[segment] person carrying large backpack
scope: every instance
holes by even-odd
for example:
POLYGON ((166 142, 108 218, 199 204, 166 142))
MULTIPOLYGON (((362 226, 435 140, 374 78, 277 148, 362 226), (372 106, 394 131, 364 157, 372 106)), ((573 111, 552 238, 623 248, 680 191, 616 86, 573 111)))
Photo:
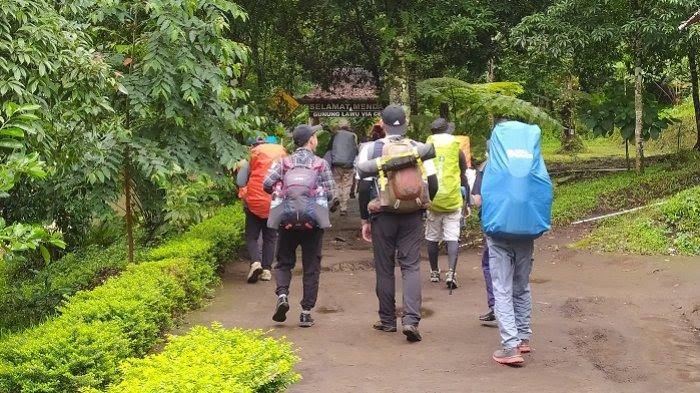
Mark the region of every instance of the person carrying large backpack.
POLYGON ((339 200, 340 216, 347 216, 348 201, 352 190, 354 177, 354 164, 358 151, 358 141, 357 136, 354 132, 350 131, 347 123, 343 123, 330 139, 330 152, 334 181, 337 188, 336 196, 339 200))
POLYGON ((273 195, 268 226, 279 229, 277 260, 274 270, 277 285, 276 292, 278 297, 273 319, 277 322, 284 322, 290 307, 288 299, 293 267, 296 263, 296 251, 299 246, 302 250, 303 284, 303 296, 301 302, 302 312, 300 316, 299 327, 311 327, 314 323, 311 312, 317 300, 322 256, 322 241, 324 229, 330 227, 328 203, 333 199, 334 184, 330 168, 327 162, 314 154, 318 141, 316 133, 320 127, 313 127, 306 125, 298 125, 291 135, 297 148, 293 154, 275 163, 269 170, 263 184, 264 191, 273 195))
POLYGON ((407 126, 406 114, 401 106, 391 105, 383 110, 381 115, 386 137, 376 141, 365 149, 356 166, 360 178, 359 189, 359 201, 362 220, 362 237, 373 245, 376 280, 376 292, 379 302, 379 321, 373 325, 374 329, 385 332, 396 332, 395 275, 395 264, 400 265, 403 281, 403 301, 402 332, 410 343, 423 340, 418 328, 421 317, 421 302, 420 249, 423 232, 422 214, 430 200, 439 191, 433 160, 424 160, 419 151, 431 145, 423 145, 405 137, 407 126), (373 168, 379 171, 378 175, 368 179, 367 168, 373 168))
POLYGON ((500 364, 519 365, 525 361, 521 354, 531 352, 530 342, 532 333, 530 322, 532 307, 529 279, 533 263, 534 240, 550 229, 553 193, 552 186, 540 149, 541 129, 537 126, 515 121, 502 121, 495 126, 489 142, 489 161, 485 168, 481 186, 482 206, 481 217, 488 248, 489 264, 495 300, 494 310, 501 338, 501 348, 493 353, 493 359, 500 364))
POLYGON ((265 139, 259 138, 253 142, 253 146, 250 153, 250 161, 242 163, 237 176, 237 184, 239 188, 238 196, 243 201, 245 216, 245 237, 246 245, 250 259, 250 268, 247 277, 247 283, 254 283, 258 281, 270 281, 272 264, 274 256, 277 237, 277 229, 268 228, 267 222, 270 209, 271 198, 263 189, 263 181, 269 169, 276 160, 286 156, 285 148, 276 143, 276 139, 265 139), (262 237, 262 245, 258 242, 262 237))
MULTIPOLYGON (((458 287, 456 276, 456 266, 458 257, 460 230, 465 197, 469 195, 469 186, 466 174, 468 167, 466 154, 460 149, 460 142, 453 134, 455 127, 444 118, 438 118, 431 125, 432 135, 425 141, 434 145, 436 157, 434 158, 439 186, 439 190, 427 211, 426 231, 425 236, 428 243, 428 255, 431 268, 430 281, 435 282, 440 282, 440 272, 438 264, 439 244, 442 241, 446 243, 449 269, 446 275, 446 284, 449 289, 454 289, 458 287)), ((465 210, 464 214, 468 214, 465 210)))

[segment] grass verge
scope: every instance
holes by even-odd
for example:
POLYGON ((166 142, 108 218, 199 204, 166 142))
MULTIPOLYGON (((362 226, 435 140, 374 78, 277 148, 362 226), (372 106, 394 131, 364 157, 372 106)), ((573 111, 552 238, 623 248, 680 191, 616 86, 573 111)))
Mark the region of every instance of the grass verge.
POLYGON ((582 218, 596 214, 608 213, 628 208, 645 205, 656 199, 666 197, 700 184, 700 154, 693 152, 685 152, 648 167, 644 174, 638 175, 633 172, 623 172, 580 181, 555 187, 555 193, 552 211, 552 217, 554 225, 565 225, 582 218))
POLYGON ((660 254, 700 255, 700 187, 694 187, 677 194, 668 199, 665 204, 632 214, 603 222, 588 236, 573 246, 607 252, 619 252, 651 255, 660 254))

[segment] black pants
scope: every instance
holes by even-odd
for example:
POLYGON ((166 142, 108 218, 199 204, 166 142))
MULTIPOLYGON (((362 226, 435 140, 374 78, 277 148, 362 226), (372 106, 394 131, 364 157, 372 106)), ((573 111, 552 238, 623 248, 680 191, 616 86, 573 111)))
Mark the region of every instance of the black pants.
POLYGON ((261 262, 263 269, 271 270, 273 262, 277 237, 277 230, 273 229, 267 227, 267 220, 259 217, 245 209, 246 220, 245 227, 245 234, 246 246, 251 259, 251 263, 256 261, 261 262), (262 250, 259 240, 262 236, 262 250))
POLYGON ((393 214, 383 213, 372 217, 372 236, 376 276, 376 292, 379 302, 379 318, 384 325, 396 326, 395 283, 395 261, 399 264, 402 273, 403 287, 403 307, 402 324, 407 325, 416 325, 420 322, 422 297, 421 292, 420 261, 420 249, 424 235, 422 216, 422 211, 409 214, 393 214))
POLYGON ((318 228, 311 230, 279 230, 279 237, 277 253, 277 263, 274 270, 277 287, 276 291, 277 295, 283 294, 288 295, 292 276, 292 271, 296 263, 296 251, 299 245, 302 250, 303 290, 303 296, 301 304, 303 310, 311 310, 315 305, 317 299, 321 266, 323 230, 318 228))

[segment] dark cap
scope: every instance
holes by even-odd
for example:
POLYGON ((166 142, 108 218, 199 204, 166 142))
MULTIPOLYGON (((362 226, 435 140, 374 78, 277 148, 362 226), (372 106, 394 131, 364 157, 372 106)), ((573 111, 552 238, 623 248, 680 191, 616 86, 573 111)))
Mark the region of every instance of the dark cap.
POLYGON ((309 140, 316 132, 323 127, 319 125, 315 126, 311 126, 303 124, 297 126, 294 130, 292 134, 293 141, 298 148, 306 144, 309 140))
POLYGON ((452 134, 455 130, 455 123, 449 122, 443 118, 439 118, 432 122, 430 127, 432 134, 441 133, 445 133, 452 134))
POLYGON ((406 114, 402 106, 397 105, 389 105, 383 110, 381 114, 382 120, 388 134, 395 135, 405 135, 407 128, 406 114))

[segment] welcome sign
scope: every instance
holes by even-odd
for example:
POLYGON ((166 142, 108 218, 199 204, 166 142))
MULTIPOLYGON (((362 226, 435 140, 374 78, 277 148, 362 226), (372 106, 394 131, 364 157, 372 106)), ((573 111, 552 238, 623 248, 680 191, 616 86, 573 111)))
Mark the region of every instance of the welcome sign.
POLYGON ((336 102, 334 103, 313 103, 309 104, 310 116, 313 117, 379 117, 381 114, 381 108, 380 104, 376 103, 337 102, 336 102))

